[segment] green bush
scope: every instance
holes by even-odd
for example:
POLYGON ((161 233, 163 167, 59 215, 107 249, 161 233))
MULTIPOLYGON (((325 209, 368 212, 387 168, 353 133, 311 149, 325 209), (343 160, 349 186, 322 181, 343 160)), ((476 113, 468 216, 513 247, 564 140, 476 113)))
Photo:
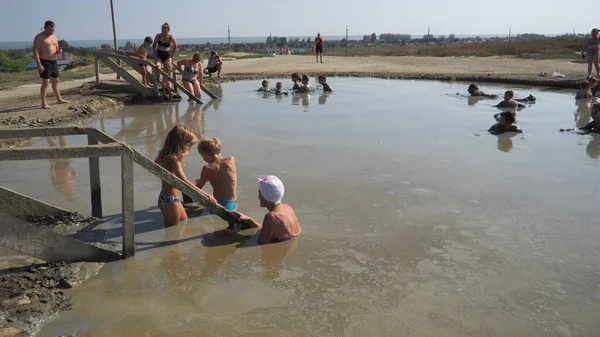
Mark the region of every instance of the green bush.
POLYGON ((26 65, 32 62, 33 60, 32 58, 26 55, 21 56, 17 58, 11 58, 6 55, 0 55, 0 68, 7 69, 18 72, 26 70, 26 65))
POLYGON ((79 67, 83 67, 91 65, 95 62, 93 57, 88 56, 86 57, 78 57, 73 60, 70 64, 65 67, 65 70, 69 70, 74 69, 79 67))

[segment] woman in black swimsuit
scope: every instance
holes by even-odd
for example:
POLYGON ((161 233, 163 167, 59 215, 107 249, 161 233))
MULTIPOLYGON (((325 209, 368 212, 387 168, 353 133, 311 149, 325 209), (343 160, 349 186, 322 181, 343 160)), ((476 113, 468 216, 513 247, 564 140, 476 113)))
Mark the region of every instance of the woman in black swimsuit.
POLYGON ((177 44, 176 40, 173 36, 169 34, 170 30, 170 27, 168 23, 164 23, 161 28, 161 33, 157 34, 154 40, 153 46, 155 59, 155 63, 159 68, 163 66, 161 65, 166 62, 172 62, 172 57, 177 49, 177 44), (171 43, 174 46, 171 50, 171 43))
POLYGON ((201 90, 202 76, 201 57, 199 53, 195 53, 192 58, 186 59, 181 60, 177 62, 177 68, 182 75, 182 81, 185 88, 189 91, 193 93, 196 97, 201 98, 201 90))
POLYGON ((294 211, 289 205, 281 203, 284 192, 284 187, 282 182, 275 176, 270 175, 263 178, 259 181, 259 196, 260 206, 268 209, 269 211, 265 216, 262 224, 249 217, 238 212, 234 212, 239 216, 240 220, 254 227, 261 229, 260 235, 258 239, 258 244, 264 244, 281 242, 290 240, 301 234, 301 229, 299 221, 294 211))

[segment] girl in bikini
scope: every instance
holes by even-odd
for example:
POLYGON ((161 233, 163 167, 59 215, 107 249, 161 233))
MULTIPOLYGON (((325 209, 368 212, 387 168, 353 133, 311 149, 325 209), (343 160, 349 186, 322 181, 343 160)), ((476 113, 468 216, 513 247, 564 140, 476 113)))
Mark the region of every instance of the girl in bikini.
POLYGON ((301 234, 301 229, 299 221, 294 211, 289 205, 281 203, 284 193, 284 186, 280 179, 275 176, 270 175, 259 180, 259 195, 260 207, 265 207, 269 211, 265 216, 262 224, 249 217, 238 212, 234 212, 239 216, 240 220, 254 227, 262 229, 258 241, 259 244, 266 244, 287 241, 301 234))
MULTIPOLYGON (((195 184, 186 178, 183 168, 183 158, 190 152, 190 148, 196 144, 198 140, 197 136, 188 128, 182 125, 176 125, 167 135, 163 148, 160 150, 155 162, 170 172, 190 185, 195 187, 195 184)), ((176 225, 181 221, 187 220, 187 215, 181 203, 182 198, 179 190, 163 181, 161 191, 158 197, 158 206, 164 216, 165 226, 172 226, 176 225)), ((198 188, 197 189, 208 198, 211 207, 217 203, 215 198, 198 188)))
POLYGON ((177 67, 179 71, 182 75, 182 81, 185 88, 189 91, 193 93, 196 97, 201 98, 202 69, 201 64, 201 57, 199 53, 195 53, 192 58, 188 59, 181 60, 177 62, 177 67))
POLYGON ((153 46, 155 60, 155 64, 160 68, 162 64, 168 61, 172 61, 172 57, 177 49, 177 43, 174 37, 169 34, 170 30, 170 27, 168 23, 164 23, 161 28, 161 33, 156 35, 152 46, 153 46), (174 46, 171 50, 171 43, 174 46))

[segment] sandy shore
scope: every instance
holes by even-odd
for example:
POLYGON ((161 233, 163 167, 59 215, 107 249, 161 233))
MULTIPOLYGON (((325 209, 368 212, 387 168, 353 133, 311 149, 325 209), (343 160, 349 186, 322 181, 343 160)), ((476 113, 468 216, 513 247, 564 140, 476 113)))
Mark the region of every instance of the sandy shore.
MULTIPOLYGON (((535 60, 510 57, 450 57, 446 58, 428 57, 324 57, 324 63, 316 63, 312 56, 279 56, 272 57, 235 60, 225 60, 221 81, 286 77, 294 71, 313 77, 322 74, 329 76, 370 76, 392 78, 455 80, 479 82, 494 82, 569 88, 574 88, 585 74, 585 65, 566 60, 535 60), (549 75, 555 72, 563 73, 565 78, 553 78, 549 75), (546 77, 539 76, 540 73, 548 73, 546 77)), ((102 85, 96 88, 92 83, 94 78, 62 82, 61 87, 64 96, 73 103, 65 105, 56 105, 50 110, 41 110, 39 99, 39 84, 30 84, 6 91, 0 91, 0 129, 6 128, 64 125, 85 122, 106 110, 126 103, 133 95, 132 87, 122 80, 117 81, 114 74, 101 74, 102 85)), ((10 142, 0 142, 0 147, 14 144, 14 140, 10 142)), ((49 103, 53 102, 52 94, 49 92, 49 103)), ((214 76, 206 82, 218 80, 214 76)), ((132 71, 133 76, 140 76, 132 71)))

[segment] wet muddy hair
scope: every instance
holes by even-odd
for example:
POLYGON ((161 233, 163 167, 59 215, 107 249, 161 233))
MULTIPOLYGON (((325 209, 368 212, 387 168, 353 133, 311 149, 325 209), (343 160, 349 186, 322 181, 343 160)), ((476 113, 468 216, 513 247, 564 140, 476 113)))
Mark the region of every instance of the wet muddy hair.
POLYGON ((291 76, 293 80, 295 78, 300 79, 300 77, 299 73, 295 72, 294 74, 293 72, 291 76))
POLYGON ((600 112, 600 103, 596 103, 591 106, 591 114, 593 115, 599 112, 600 112))
POLYGON ((309 77, 305 74, 303 76, 302 74, 301 80, 303 81, 307 81, 307 82, 309 81, 309 77))
POLYGON ((44 23, 44 28, 53 27, 55 27, 55 23, 52 21, 49 20, 44 23))
POLYGON ((318 80, 321 80, 325 82, 326 81, 326 77, 323 75, 319 75, 318 78, 318 80))
POLYGON ((145 36, 144 43, 152 44, 153 42, 152 38, 150 36, 147 36, 146 38, 145 36))
POLYGON ((262 83, 263 88, 266 84, 268 84, 268 81, 267 80, 263 80, 262 83))
POLYGON ((198 140, 198 139, 191 129, 183 125, 178 124, 169 131, 165 139, 165 142, 156 159, 155 162, 159 164, 163 163, 168 156, 175 156, 180 161, 190 150, 190 149, 198 140))
POLYGON ((478 91, 479 89, 478 85, 473 83, 469 85, 468 89, 468 93, 472 93, 478 91))
POLYGON ((516 121, 516 115, 514 112, 510 111, 505 111, 501 113, 500 114, 500 118, 504 117, 505 121, 511 124, 515 123, 516 121))
POLYGON ((214 137, 202 137, 199 142, 198 147, 198 152, 201 154, 217 155, 221 153, 222 149, 222 144, 220 140, 218 138, 214 137))
POLYGON ((514 96, 514 92, 511 90, 507 91, 506 90, 505 95, 506 95, 510 96, 511 100, 514 96))

